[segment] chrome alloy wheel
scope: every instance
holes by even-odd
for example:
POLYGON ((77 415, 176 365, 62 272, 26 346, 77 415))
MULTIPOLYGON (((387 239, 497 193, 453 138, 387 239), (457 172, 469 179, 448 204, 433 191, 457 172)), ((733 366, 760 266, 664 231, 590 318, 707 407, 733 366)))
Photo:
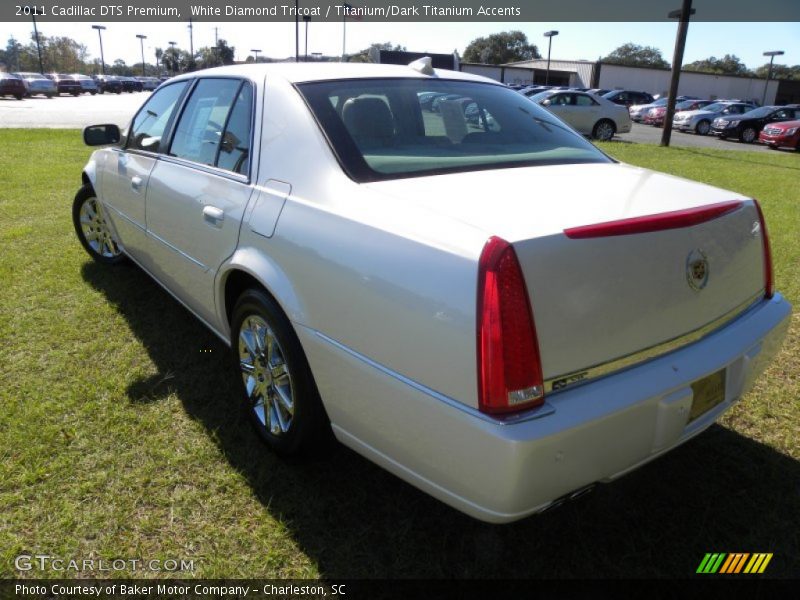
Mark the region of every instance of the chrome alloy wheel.
POLYGON ((294 399, 291 374, 285 361, 283 351, 272 330, 264 319, 256 314, 246 318, 242 324, 239 336, 239 363, 245 388, 253 411, 260 422, 271 435, 279 436, 289 431, 294 417, 294 399))
POLYGON ((110 228, 105 218, 102 207, 98 203, 96 198, 90 197, 81 205, 79 216, 81 228, 86 241, 93 251, 106 258, 114 258, 120 255, 121 251, 118 245, 114 239, 110 228))
POLYGON ((598 139, 602 141, 608 141, 612 139, 615 132, 615 128, 610 122, 606 121, 602 121, 596 125, 595 134, 598 139))

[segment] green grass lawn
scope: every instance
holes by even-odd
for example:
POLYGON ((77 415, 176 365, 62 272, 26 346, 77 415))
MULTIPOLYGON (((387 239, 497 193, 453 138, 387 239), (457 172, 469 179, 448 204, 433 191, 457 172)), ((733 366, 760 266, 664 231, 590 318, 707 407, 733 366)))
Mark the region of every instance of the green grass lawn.
MULTIPOLYGON (((342 447, 323 459, 294 465, 277 459, 263 448, 233 405, 235 376, 226 366, 224 345, 134 266, 108 269, 92 263, 75 238, 70 218, 71 203, 88 153, 77 130, 0 130, 0 250, 0 577, 16 576, 12 559, 22 553, 40 553, 64 558, 195 559, 197 577, 691 577, 706 552, 775 552, 768 576, 800 575, 800 384, 800 333, 796 317, 781 355, 752 393, 707 433, 637 472, 557 510, 507 526, 487 526, 453 511, 342 447)), ((769 222, 778 287, 796 306, 800 297, 800 154, 746 153, 608 143, 601 148, 621 160, 717 185, 759 198, 769 222)))

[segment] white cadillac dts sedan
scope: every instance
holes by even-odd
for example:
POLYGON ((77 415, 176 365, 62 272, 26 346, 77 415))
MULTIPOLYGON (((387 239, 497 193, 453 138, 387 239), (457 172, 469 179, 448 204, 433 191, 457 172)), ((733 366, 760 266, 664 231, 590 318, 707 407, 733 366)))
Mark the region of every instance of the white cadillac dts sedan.
POLYGON ((315 63, 234 66, 171 78, 148 98, 123 135, 113 124, 85 129, 86 144, 101 146, 87 163, 73 208, 74 225, 81 243, 95 260, 112 265, 130 258, 230 346, 241 389, 241 402, 265 443, 281 455, 304 451, 330 435, 443 502, 486 522, 508 522, 536 513, 632 470, 700 433, 742 397, 778 350, 788 326, 791 306, 774 290, 768 235, 758 202, 742 195, 615 162, 541 107, 497 82, 463 73, 433 70, 426 58, 406 66, 315 63))

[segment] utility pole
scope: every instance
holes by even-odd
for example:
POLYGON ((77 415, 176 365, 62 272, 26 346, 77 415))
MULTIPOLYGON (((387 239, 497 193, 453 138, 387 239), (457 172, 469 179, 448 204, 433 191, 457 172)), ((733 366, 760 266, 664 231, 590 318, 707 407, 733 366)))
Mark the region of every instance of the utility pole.
POLYGON ((44 74, 43 63, 40 45, 39 35, 35 17, 35 9, 32 9, 31 12, 34 30, 37 49, 38 58, 40 69, 40 74, 44 74))
POLYGON ((194 70, 194 62, 193 39, 193 26, 191 16, 189 19, 189 23, 188 27, 190 36, 190 66, 191 70, 194 70))
POLYGON ((177 61, 178 63, 175 49, 176 43, 175 41, 169 41, 168 43, 170 46, 172 51, 171 54, 171 70, 174 76, 176 71, 177 61))
POLYGON ((661 141, 660 145, 664 147, 669 146, 670 142, 681 68, 682 64, 690 16, 696 12, 692 7, 692 0, 683 0, 681 9, 672 11, 668 15, 669 18, 680 18, 676 40, 672 64, 671 80, 661 141))
POLYGON ((295 0, 295 44, 296 48, 295 57, 295 62, 299 62, 299 0, 295 0))
POLYGON ((141 52, 142 60, 142 76, 146 78, 145 57, 144 59, 143 41, 144 39, 148 39, 146 35, 138 34, 135 36, 140 39, 141 52))
POLYGON ((103 49, 102 38, 102 30, 106 30, 106 27, 101 25, 92 25, 92 28, 98 31, 99 40, 100 44, 101 60, 101 70, 103 75, 105 76, 105 65, 103 49))
POLYGON ((304 42, 305 40, 304 62, 308 62, 308 28, 311 17, 310 15, 303 15, 303 19, 305 23, 305 36, 304 42))

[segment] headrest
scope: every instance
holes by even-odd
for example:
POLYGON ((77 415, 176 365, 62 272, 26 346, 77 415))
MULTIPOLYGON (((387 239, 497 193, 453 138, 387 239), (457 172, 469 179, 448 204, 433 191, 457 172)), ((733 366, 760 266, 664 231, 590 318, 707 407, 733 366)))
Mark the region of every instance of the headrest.
POLYGON ((379 98, 365 97, 367 98, 352 98, 346 101, 343 106, 342 113, 343 122, 352 136, 356 138, 388 138, 394 136, 394 119, 386 102, 379 98))

